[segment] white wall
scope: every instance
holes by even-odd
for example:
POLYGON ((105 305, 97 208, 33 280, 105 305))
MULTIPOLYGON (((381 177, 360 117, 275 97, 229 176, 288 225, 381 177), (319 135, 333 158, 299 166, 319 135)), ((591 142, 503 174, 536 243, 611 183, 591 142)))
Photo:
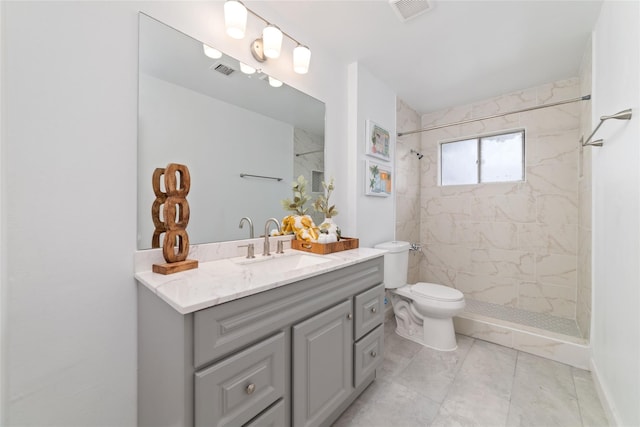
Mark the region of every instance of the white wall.
POLYGON ((392 177, 393 188, 391 197, 365 196, 365 162, 367 158, 385 164, 385 161, 369 157, 365 153, 366 120, 371 120, 389 132, 391 143, 391 165, 395 158, 396 126, 396 113, 395 109, 396 97, 394 92, 357 63, 349 64, 349 123, 352 128, 349 134, 350 182, 355 184, 355 188, 350 189, 356 208, 355 216, 356 236, 360 238, 360 246, 371 247, 378 243, 393 240, 395 235, 395 173, 392 177))
POLYGON ((5 305, 6 301, 6 287, 2 285, 7 282, 5 263, 5 244, 4 231, 6 227, 4 223, 5 215, 1 207, 5 205, 4 200, 5 189, 4 191, 5 180, 4 177, 5 147, 2 143, 5 139, 5 117, 4 94, 3 90, 4 84, 4 58, 5 46, 3 34, 3 12, 4 8, 0 4, 0 425, 4 419, 4 415, 6 387, 6 382, 1 380, 6 376, 6 360, 5 356, 6 352, 5 344, 6 328, 6 322, 5 318, 7 310, 5 305))
POLYGON ((593 293, 592 343, 594 371, 619 426, 640 426, 640 290, 640 125, 640 2, 605 1, 594 33, 593 114, 593 124, 597 124, 600 116, 609 115, 627 108, 633 108, 634 116, 631 121, 607 121, 596 136, 604 138, 604 147, 592 148, 593 166, 593 293))
MULTIPOLYGON (((0 231, 7 250, 2 253, 2 291, 8 331, 3 337, 5 366, 2 381, 5 391, 2 425, 129 426, 136 425, 136 305, 133 260, 136 242, 137 29, 140 10, 247 63, 253 63, 248 47, 248 38, 239 42, 224 35, 222 2, 2 2, 2 86, 3 118, 2 218, 6 223, 0 231)), ((364 200, 348 199, 357 184, 350 182, 347 123, 347 66, 312 46, 311 71, 303 77, 290 71, 291 53, 287 51, 279 61, 265 63, 264 71, 327 103, 326 131, 327 175, 336 177, 335 203, 340 211, 339 222, 345 234, 365 238, 365 233, 376 232, 371 242, 392 237, 393 221, 381 225, 380 220, 391 216, 392 200, 364 200), (383 217, 370 216, 362 227, 355 228, 358 202, 383 204, 383 217)), ((279 19, 271 13, 267 2, 257 2, 251 6, 301 40, 305 40, 303 24, 279 19)), ((389 112, 362 111, 362 118, 371 117, 394 133, 395 99, 385 87, 382 102, 390 98, 389 112)), ((366 74, 358 86, 363 102, 381 86, 366 74)), ((250 20, 249 31, 258 34, 261 23, 250 20)))

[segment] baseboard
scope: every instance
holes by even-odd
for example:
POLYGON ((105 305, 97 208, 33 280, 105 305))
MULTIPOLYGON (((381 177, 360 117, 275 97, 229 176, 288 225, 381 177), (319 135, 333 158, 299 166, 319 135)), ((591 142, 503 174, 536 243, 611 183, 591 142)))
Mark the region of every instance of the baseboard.
POLYGON ((608 421, 610 427, 616 427, 621 425, 616 414, 615 405, 612 405, 612 401, 609 397, 610 394, 601 382, 598 369, 592 357, 590 363, 590 368, 595 388, 608 421))

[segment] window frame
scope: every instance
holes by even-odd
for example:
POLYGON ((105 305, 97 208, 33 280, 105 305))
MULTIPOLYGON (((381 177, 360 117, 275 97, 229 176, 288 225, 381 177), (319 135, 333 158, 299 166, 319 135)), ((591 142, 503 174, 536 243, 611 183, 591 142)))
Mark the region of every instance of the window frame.
POLYGON ((526 135, 526 131, 523 127, 519 129, 514 129, 494 132, 485 134, 458 138, 450 140, 440 141, 438 145, 439 172, 438 177, 439 185, 449 187, 453 186, 470 185, 493 184, 521 182, 525 182, 526 178, 526 145, 525 141, 526 135), (494 137, 515 134, 521 133, 522 153, 521 165, 522 175, 520 179, 505 181, 481 181, 482 155, 482 140, 494 137), (443 170, 442 145, 467 141, 476 139, 477 149, 476 172, 476 178, 477 182, 464 184, 443 184, 443 170))

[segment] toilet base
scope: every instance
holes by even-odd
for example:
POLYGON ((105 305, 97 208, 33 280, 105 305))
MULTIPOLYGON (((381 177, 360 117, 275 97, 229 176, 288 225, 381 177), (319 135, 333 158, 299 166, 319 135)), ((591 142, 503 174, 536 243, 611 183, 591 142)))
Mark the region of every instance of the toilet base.
POLYGON ((402 327, 402 324, 396 319, 398 326, 395 330, 396 334, 402 337, 410 340, 429 348, 440 351, 454 351, 458 348, 452 318, 422 318, 422 325, 413 324, 408 328, 402 327))
POLYGON ((453 351, 457 349, 457 345, 453 321, 453 316, 459 313, 464 307, 464 301, 451 303, 447 303, 447 307, 439 306, 427 306, 423 300, 421 305, 399 293, 405 291, 401 289, 390 292, 392 306, 396 321, 396 334, 427 347, 440 351, 453 351), (425 312, 432 312, 434 316, 425 316, 425 312))

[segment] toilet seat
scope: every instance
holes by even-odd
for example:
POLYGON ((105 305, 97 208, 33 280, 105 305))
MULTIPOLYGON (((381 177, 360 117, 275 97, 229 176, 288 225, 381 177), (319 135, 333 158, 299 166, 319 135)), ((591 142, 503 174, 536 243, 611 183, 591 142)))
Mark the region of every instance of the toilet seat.
POLYGON ((420 282, 410 287, 410 292, 420 297, 438 301, 448 302, 461 301, 464 297, 463 293, 456 289, 446 286, 430 283, 420 282))

